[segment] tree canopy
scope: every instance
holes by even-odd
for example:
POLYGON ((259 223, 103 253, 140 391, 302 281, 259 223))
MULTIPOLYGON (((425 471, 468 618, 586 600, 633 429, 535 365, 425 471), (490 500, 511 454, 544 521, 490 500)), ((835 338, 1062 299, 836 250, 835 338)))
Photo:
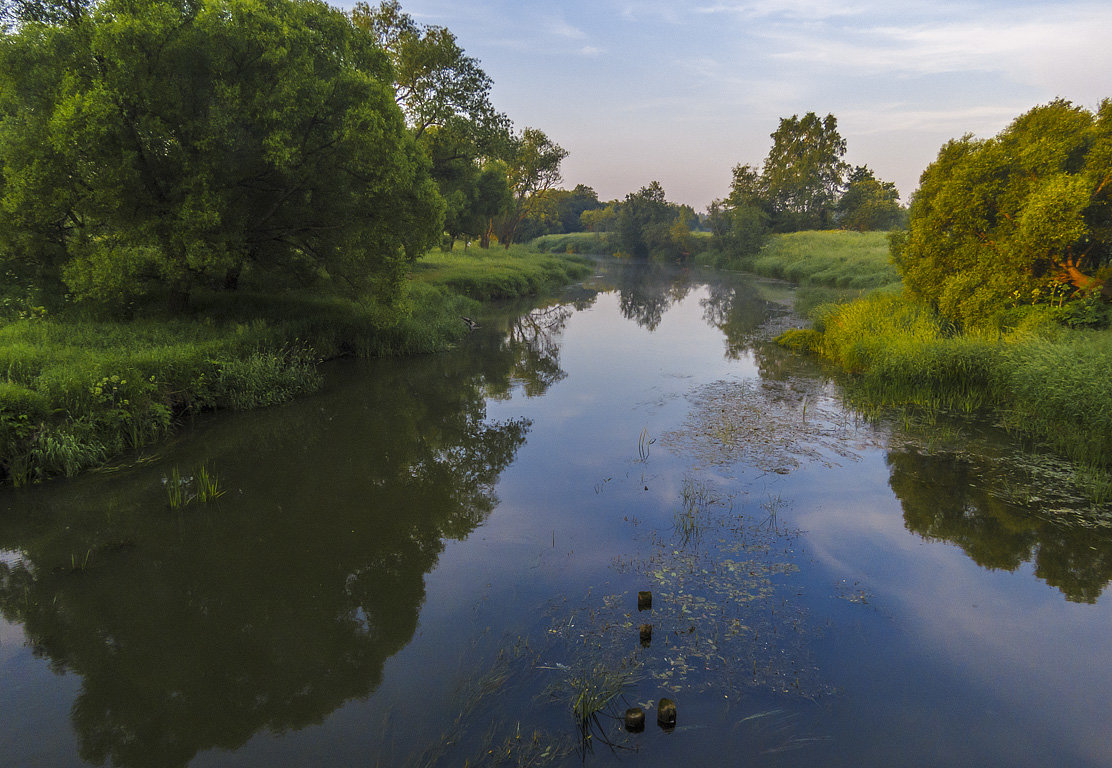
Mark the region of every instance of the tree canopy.
POLYGON ((834 223, 834 208, 841 190, 847 167, 842 158, 846 150, 846 142, 837 131, 837 120, 831 113, 820 119, 813 111, 801 117, 781 118, 778 129, 771 134, 773 145, 764 163, 761 180, 776 232, 827 228, 834 223))
POLYGON ((936 160, 922 173, 920 188, 911 203, 908 236, 894 240, 893 257, 910 292, 936 306, 945 317, 968 324, 977 322, 1008 306, 1083 298, 1103 290, 1112 264, 1112 100, 1105 100, 1095 112, 1058 100, 1029 110, 994 138, 976 139, 968 135, 943 145, 936 160))
POLYGON ((0 241, 6 256, 45 274, 56 273, 79 295, 114 301, 168 287, 173 301, 181 304, 196 285, 223 283, 232 288, 245 270, 267 278, 319 279, 393 296, 405 263, 440 238, 444 205, 393 97, 390 63, 370 34, 355 27, 345 15, 322 4, 300 0, 150 0, 105 0, 58 21, 49 16, 22 22, 0 40, 0 165, 2 169, 0 241))
POLYGON ((546 193, 555 189, 562 179, 560 167, 568 152, 552 140, 541 130, 527 127, 519 134, 512 137, 512 148, 507 161, 507 175, 512 197, 508 206, 497 222, 491 222, 496 227, 500 241, 507 247, 516 240, 518 228, 522 221, 530 217, 536 218, 555 214, 555 210, 550 210, 552 201, 546 193))
POLYGON ((903 210, 899 204, 899 194, 894 184, 877 179, 871 169, 866 166, 857 166, 851 171, 846 188, 838 200, 835 213, 837 222, 840 227, 859 231, 880 230, 889 230, 901 224, 903 217, 903 210))

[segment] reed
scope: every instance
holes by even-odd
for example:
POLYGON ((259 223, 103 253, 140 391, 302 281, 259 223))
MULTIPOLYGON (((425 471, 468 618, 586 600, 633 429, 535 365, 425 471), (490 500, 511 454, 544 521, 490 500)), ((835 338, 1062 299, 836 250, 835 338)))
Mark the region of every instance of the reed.
POLYGON ((201 503, 209 503, 219 498, 225 494, 225 491, 219 487, 219 479, 208 468, 204 463, 195 468, 194 477, 196 488, 196 499, 201 503))
POLYGON ((170 469, 169 475, 163 478, 163 483, 166 489, 170 508, 176 510, 183 508, 193 499, 190 490, 192 478, 183 478, 178 468, 175 466, 170 469))

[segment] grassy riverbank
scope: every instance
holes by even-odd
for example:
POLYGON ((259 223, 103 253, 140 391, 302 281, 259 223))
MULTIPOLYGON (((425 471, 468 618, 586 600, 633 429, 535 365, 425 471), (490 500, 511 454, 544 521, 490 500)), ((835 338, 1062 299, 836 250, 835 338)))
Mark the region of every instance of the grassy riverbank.
POLYGON ((170 319, 146 318, 123 322, 95 320, 76 307, 50 312, 26 303, 8 302, 9 316, 0 323, 0 481, 21 485, 56 475, 71 476, 128 451, 158 442, 189 414, 217 408, 253 408, 282 402, 316 389, 321 381, 316 365, 323 359, 344 355, 367 357, 408 355, 438 351, 461 339, 468 329, 459 316, 475 312, 478 300, 529 295, 554 289, 589 272, 584 262, 518 248, 432 254, 414 265, 404 301, 397 307, 311 294, 264 295, 247 292, 198 294, 189 316, 170 319))
POLYGON ((1052 306, 1003 308, 989 323, 962 330, 904 294, 893 269, 879 254, 880 232, 857 241, 865 244, 859 255, 848 254, 840 247, 827 254, 818 251, 835 240, 851 246, 854 233, 801 233, 789 236, 792 247, 774 247, 758 256, 753 266, 767 273, 824 286, 857 285, 861 295, 846 294, 818 304, 801 289, 803 301, 798 307, 813 320, 814 329, 785 333, 779 340, 782 345, 818 353, 852 374, 851 394, 869 405, 910 405, 932 409, 967 412, 990 409, 1009 430, 1049 445, 1078 463, 1083 471, 1106 472, 1112 465, 1112 330, 1079 327, 1078 318, 1052 306), (773 266, 776 253, 788 255, 781 267, 773 266))
POLYGON ((696 259, 701 263, 719 268, 752 272, 763 276, 788 280, 797 284, 796 308, 802 315, 823 304, 846 302, 877 289, 894 290, 900 287, 900 276, 888 260, 888 237, 886 232, 859 232, 839 230, 807 231, 772 235, 766 245, 755 255, 736 258, 725 258, 717 251, 696 259))

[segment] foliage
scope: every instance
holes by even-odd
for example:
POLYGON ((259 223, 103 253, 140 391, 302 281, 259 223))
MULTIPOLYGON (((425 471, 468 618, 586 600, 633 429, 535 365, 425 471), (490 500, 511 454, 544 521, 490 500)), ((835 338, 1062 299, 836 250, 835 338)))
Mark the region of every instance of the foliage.
POLYGON ((60 276, 81 296, 123 307, 132 296, 163 292, 179 309, 198 285, 237 286, 242 273, 303 284, 314 280, 372 290, 385 299, 397 297, 406 262, 439 239, 443 204, 392 96, 389 63, 370 35, 324 4, 294 0, 208 0, 196 4, 157 0, 139 7, 122 0, 106 0, 62 23, 27 22, 3 37, 0 49, 0 166, 3 170, 1 244, 8 257, 31 264, 40 276, 60 276))
POLYGON ((392 67, 395 99, 403 111, 415 138, 432 162, 432 174, 447 205, 444 247, 450 248, 456 239, 480 239, 483 247, 489 245, 491 220, 507 211, 513 202, 507 163, 516 153, 509 119, 493 107, 490 101, 491 80, 474 58, 466 55, 452 32, 441 26, 420 26, 395 0, 384 0, 373 7, 364 2, 357 3, 350 17, 357 28, 368 31, 389 57, 392 67))
POLYGON ((507 175, 512 196, 510 204, 494 225, 501 243, 507 247, 516 241, 519 224, 527 218, 543 220, 555 214, 552 198, 547 193, 555 188, 561 181, 560 165, 569 153, 550 139, 542 130, 526 127, 520 134, 512 137, 512 150, 508 153, 507 175))
POLYGON ((754 256, 767 244, 770 232, 767 213, 758 206, 749 204, 731 204, 729 200, 712 202, 708 210, 708 218, 716 251, 719 255, 716 265, 722 267, 729 266, 730 262, 754 256))
POLYGON ((692 227, 696 219, 694 212, 690 207, 667 202, 664 188, 656 180, 636 192, 627 194, 623 202, 614 204, 615 217, 614 230, 618 246, 625 253, 638 258, 654 257, 668 259, 681 259, 689 257, 695 251, 703 249, 704 245, 696 241, 692 232, 692 227))
POLYGON ((827 228, 833 223, 835 206, 847 167, 842 158, 846 150, 846 141, 838 134, 836 118, 831 114, 821 119, 812 111, 801 117, 781 118, 778 128, 771 136, 774 144, 764 162, 761 184, 771 210, 773 228, 779 232, 827 228))
POLYGON ((571 190, 553 189, 545 193, 546 203, 539 218, 526 218, 520 225, 517 236, 521 241, 534 240, 538 237, 549 234, 561 234, 583 232, 586 228, 583 221, 583 215, 606 207, 599 200, 596 192, 590 187, 580 184, 571 190))
POLYGON ((894 183, 879 181, 867 166, 858 166, 850 173, 847 187, 839 199, 836 208, 836 221, 843 228, 860 231, 879 230, 890 230, 900 225, 903 221, 904 213, 899 204, 899 195, 894 183))
POLYGON ((65 316, 12 320, 0 326, 0 478, 20 485, 60 474, 72 475, 127 451, 143 448, 165 437, 183 417, 213 408, 255 408, 281 403, 319 387, 318 360, 347 354, 360 356, 409 355, 442 349, 468 332, 459 315, 474 313, 474 303, 464 293, 483 298, 513 296, 546 290, 588 273, 587 265, 564 257, 545 256, 517 247, 495 256, 488 251, 432 256, 416 265, 404 299, 391 305, 309 293, 276 295, 245 292, 199 291, 194 303, 199 318, 145 319, 126 323, 84 320, 65 316))
POLYGON ((466 123, 468 132, 476 143, 488 149, 491 141, 499 141, 508 133, 509 120, 494 109, 489 98, 492 81, 474 58, 466 55, 451 31, 441 26, 420 26, 401 7, 397 0, 384 0, 374 7, 365 2, 357 2, 351 16, 355 26, 371 33, 379 47, 388 54, 392 66, 396 99, 418 138, 429 128, 466 123))
POLYGON ((476 300, 488 300, 538 294, 587 275, 590 270, 585 261, 540 254, 528 247, 517 245, 497 252, 481 251, 456 252, 449 254, 430 254, 419 261, 414 268, 413 277, 416 282, 437 285, 476 300))
POLYGON ((530 246, 542 252, 576 254, 611 255, 617 251, 617 244, 611 232, 575 232, 567 234, 545 235, 537 238, 531 242, 530 246))
POLYGON ((902 294, 874 294, 863 299, 833 308, 825 323, 822 353, 856 375, 854 389, 875 404, 911 404, 962 411, 994 406, 1001 413, 1005 425, 1018 432, 1046 440, 1060 452, 1087 465, 1112 467, 1112 376, 1112 331, 1068 331, 1054 322, 1051 313, 1036 308, 995 333, 960 331, 929 307, 902 294))
POLYGON ((860 231, 891 228, 901 222, 902 216, 895 185, 877 179, 866 166, 856 167, 849 176, 848 188, 842 189, 848 166, 841 160, 847 144, 837 131, 837 120, 832 114, 820 119, 812 112, 801 117, 781 118, 778 129, 771 136, 774 144, 760 169, 748 164, 734 166, 729 196, 711 203, 706 217, 713 235, 717 266, 724 266, 753 257, 766 245, 770 232, 782 233, 831 228, 835 224, 860 231))
POLYGON ((780 346, 798 352, 821 353, 823 336, 819 331, 812 329, 789 329, 776 337, 775 342, 780 346))
POLYGON ((772 234, 767 243, 757 254, 744 258, 719 259, 718 266, 747 270, 766 276, 790 280, 801 285, 860 290, 885 287, 895 287, 899 282, 899 276, 888 260, 888 240, 885 233, 877 232, 862 233, 838 230, 772 234))
POLYGON ((911 295, 926 301, 948 319, 969 326, 985 323, 995 314, 1009 307, 1032 304, 1061 304, 1101 292, 1112 261, 1112 100, 1104 101, 1096 113, 1058 99, 1028 111, 992 139, 979 140, 968 136, 948 142, 923 174, 920 188, 911 205, 908 235, 893 240, 892 253, 911 295))

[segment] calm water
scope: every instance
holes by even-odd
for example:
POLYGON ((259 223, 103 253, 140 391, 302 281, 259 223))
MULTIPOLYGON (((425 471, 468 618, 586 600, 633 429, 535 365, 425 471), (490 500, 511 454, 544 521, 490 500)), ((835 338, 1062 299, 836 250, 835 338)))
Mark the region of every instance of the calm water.
POLYGON ((843 404, 840 389, 807 361, 782 353, 765 341, 783 311, 784 288, 743 279, 715 283, 696 273, 614 266, 552 307, 490 316, 457 352, 414 360, 331 363, 323 392, 286 407, 198 420, 155 456, 113 471, 0 496, 0 765, 253 766, 557 765, 1112 766, 1110 716, 1112 535, 1086 503, 1069 497, 1067 473, 982 424, 865 419, 843 404), (217 503, 170 511, 162 479, 175 467, 187 474, 205 461, 227 491, 217 503), (575 720, 572 703, 593 686, 619 695, 586 723, 575 720), (636 704, 650 708, 644 733, 626 733, 615 715, 636 704), (677 728, 657 728, 654 707, 662 695, 677 702, 677 728), (639 590, 653 591, 652 611, 637 611, 639 590))

